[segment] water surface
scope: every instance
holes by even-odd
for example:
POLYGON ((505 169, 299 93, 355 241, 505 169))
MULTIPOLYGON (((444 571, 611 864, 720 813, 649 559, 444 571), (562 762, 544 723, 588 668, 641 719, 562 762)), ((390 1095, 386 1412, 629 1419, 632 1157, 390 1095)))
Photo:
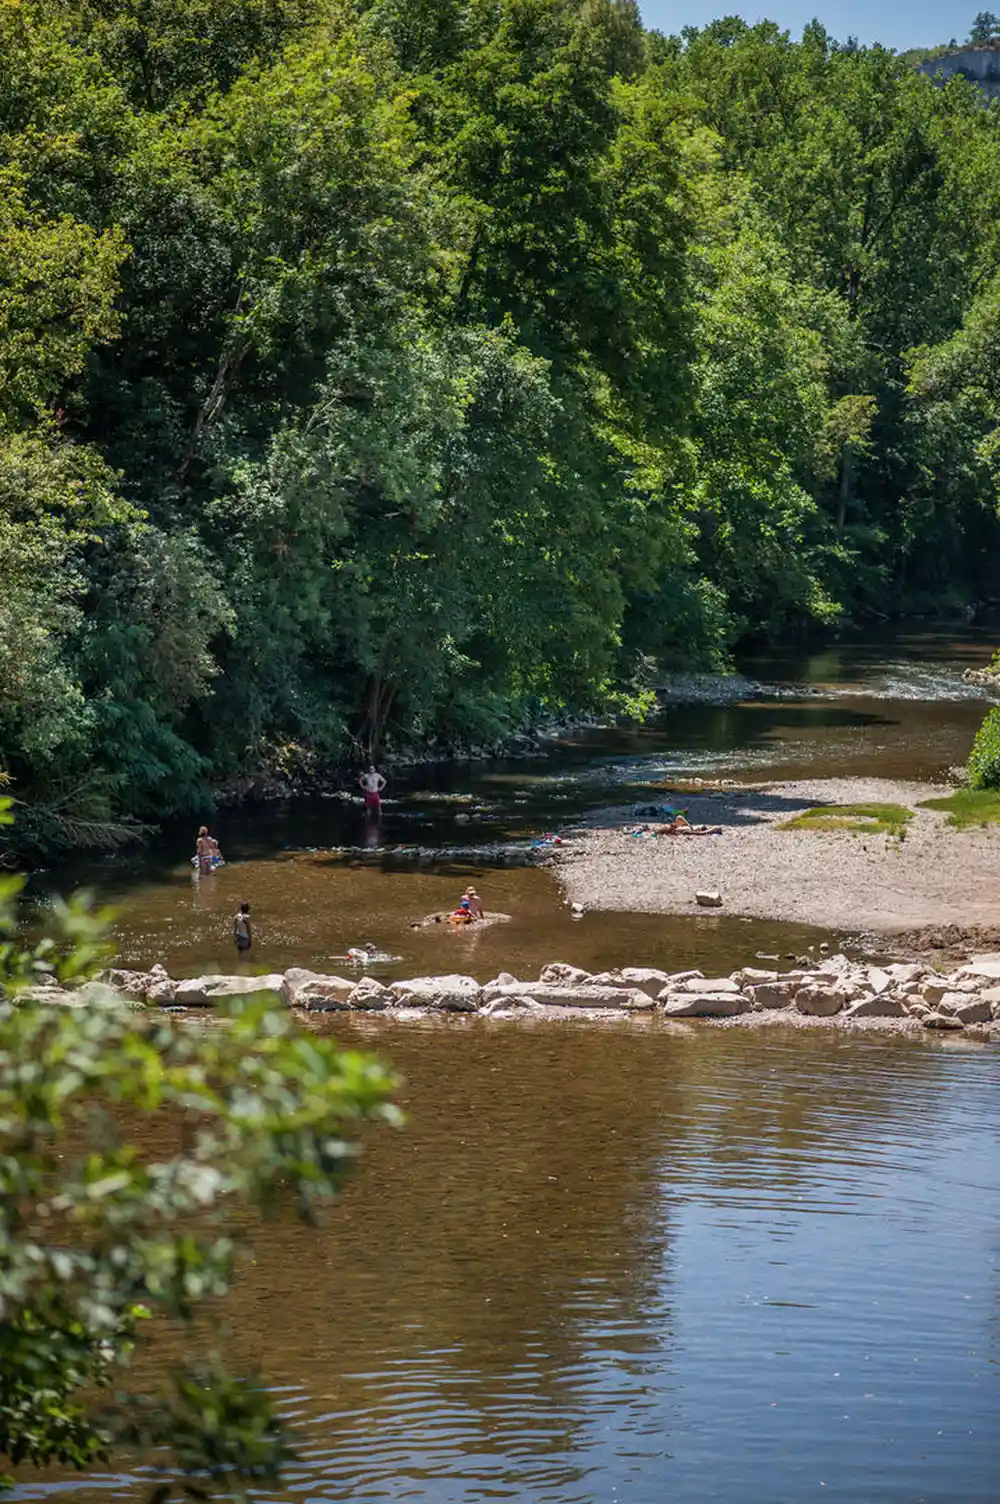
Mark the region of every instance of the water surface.
POLYGON ((745 660, 731 684, 714 688, 728 703, 668 705, 661 716, 642 729, 600 728, 557 740, 540 758, 405 770, 392 778, 382 820, 373 824, 350 797, 310 798, 223 811, 213 823, 229 862, 220 873, 199 880, 189 866, 194 834, 190 825, 169 828, 148 848, 112 862, 85 863, 51 876, 53 886, 84 880, 122 910, 117 932, 122 962, 146 967, 159 960, 178 976, 236 967, 230 920, 240 901, 251 902, 258 932, 251 965, 261 971, 298 964, 339 971, 345 949, 369 939, 399 962, 376 969, 385 978, 459 969, 486 980, 503 968, 533 975, 548 959, 567 959, 596 970, 624 962, 727 971, 759 954, 800 955, 811 945, 843 943, 839 934, 693 912, 690 918, 594 913, 572 921, 551 874, 482 858, 484 844, 525 844, 611 802, 682 801, 691 779, 780 779, 850 775, 934 780, 965 758, 986 707, 981 690, 962 681, 962 669, 988 662, 996 638, 990 630, 926 628, 844 643, 810 654, 780 651, 745 660), (411 925, 432 911, 451 909, 469 882, 477 885, 487 909, 511 914, 511 924, 488 931, 412 930, 411 925), (336 848, 356 848, 348 859, 336 848))
MULTIPOLYGON (((341 1205, 320 1232, 269 1223, 256 1232, 255 1261, 228 1305, 223 1340, 231 1363, 264 1367, 286 1416, 301 1428, 300 1457, 280 1498, 359 1504, 461 1504, 482 1500, 594 1504, 622 1498, 642 1504, 798 1504, 808 1498, 884 1504, 994 1504, 1000 1481, 1000 1162, 995 1145, 1000 1059, 995 1049, 819 1030, 672 1030, 655 1022, 535 1028, 483 1021, 407 1026, 357 1020, 338 1023, 340 1038, 377 1044, 406 1075, 407 1128, 379 1133, 341 1205)), ((129 1473, 72 1483, 72 1498, 140 1500, 150 1481, 129 1473)), ((18 1496, 35 1499, 52 1485, 36 1483, 18 1496)))

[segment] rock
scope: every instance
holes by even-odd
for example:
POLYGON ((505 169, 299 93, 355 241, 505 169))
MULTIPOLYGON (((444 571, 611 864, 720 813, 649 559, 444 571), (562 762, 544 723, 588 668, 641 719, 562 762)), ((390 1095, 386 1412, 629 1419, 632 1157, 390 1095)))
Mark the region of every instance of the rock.
POLYGON ((341 1011, 348 1008, 350 999, 358 984, 343 978, 321 975, 297 987, 294 1001, 288 1005, 309 1011, 341 1011))
POLYGON ((922 1000, 931 1007, 936 1007, 940 1000, 950 989, 945 979, 938 977, 932 980, 926 981, 920 985, 919 994, 922 1000))
POLYGON ((927 968, 919 963, 894 963, 889 965, 885 969, 898 987, 908 984, 914 984, 920 981, 926 974, 927 968))
POLYGON ((838 952, 831 956, 824 956, 817 969, 828 975, 832 974, 843 975, 855 970, 854 965, 843 953, 838 952))
POLYGON ((112 988, 105 982, 96 979, 85 983, 74 991, 72 995, 76 1006, 87 1007, 112 1007, 119 1006, 126 1001, 134 1003, 138 1000, 133 997, 126 999, 123 994, 112 988))
POLYGON ((968 963, 961 968, 961 974, 984 978, 994 981, 1000 981, 1000 953, 988 953, 972 957, 968 963))
MULTIPOLYGON (((379 1011, 392 1006, 397 1002, 396 995, 387 987, 375 978, 368 976, 353 986, 346 1000, 346 1009, 360 1011, 379 1011)), ((338 1004, 331 999, 324 1011, 340 1011, 338 1004)))
POLYGON ((940 1001, 936 1011, 957 1018, 964 1024, 986 1023, 992 1019, 992 1006, 990 1001, 980 996, 971 997, 964 993, 953 992, 945 995, 940 1001))
POLYGON ((876 995, 880 995, 888 990, 892 984, 892 979, 888 972, 874 966, 865 973, 864 979, 876 995))
POLYGON ((846 1000, 844 993, 839 987, 823 987, 813 985, 802 987, 796 992, 794 1004, 797 1011, 805 1015, 827 1017, 840 1012, 846 1000))
POLYGON ((96 979, 124 995, 141 1000, 146 998, 151 983, 151 973, 129 969, 113 968, 103 973, 96 979))
POLYGON ((651 1009, 654 1003, 644 991, 596 985, 592 982, 571 987, 555 986, 548 984, 519 982, 494 994, 488 1001, 510 998, 529 997, 542 1005, 636 1011, 651 1009))
POLYGON ((58 986, 44 985, 36 985, 13 992, 11 999, 17 1006, 32 1005, 40 1006, 77 1008, 86 1006, 85 1002, 80 999, 78 991, 68 991, 58 986))
POLYGON ((222 998, 234 998, 269 992, 279 996, 284 979, 281 974, 268 974, 261 976, 208 976, 181 981, 176 984, 173 1001, 180 1006, 209 1006, 222 998))
POLYGON ((153 982, 147 987, 145 995, 146 1002, 151 1005, 163 1007, 172 1004, 175 998, 177 983, 168 977, 153 982))
POLYGON ((884 992, 857 1001, 849 1005, 844 1012, 844 1018, 849 1020, 872 1017, 881 1018, 899 1018, 907 1016, 907 1011, 902 1001, 893 995, 884 992))
POLYGON ((624 967, 620 974, 623 982, 629 989, 644 991, 651 1000, 657 999, 665 986, 669 985, 670 979, 669 974, 654 968, 624 967))
POLYGON ((724 901, 720 892, 711 890, 703 890, 695 892, 694 899, 699 906, 706 907, 721 907, 724 901))
POLYGON ((994 1020, 1000 1019, 1000 987, 987 989, 979 994, 980 999, 990 1003, 992 1011, 992 1016, 994 1020))
POLYGON ((536 1002, 533 998, 521 995, 504 998, 496 998, 492 1001, 484 1004, 478 1011, 478 1016, 482 1017, 505 1016, 513 1016, 517 1013, 544 1013, 545 1009, 543 1005, 536 1002))
POLYGON ((732 979, 742 988, 754 986, 761 984, 774 982, 778 980, 779 974, 777 970, 766 970, 758 968, 747 967, 732 974, 732 979))
POLYGON ((357 984, 355 981, 331 975, 316 973, 304 968, 292 968, 285 972, 280 992, 283 1001, 290 1007, 314 1007, 323 999, 345 1002, 357 984))
POLYGON ((961 1030, 964 1026, 959 1018, 937 1012, 929 1012, 922 1018, 923 1026, 928 1029, 951 1030, 961 1030))
POLYGON ((546 984, 560 986, 582 984, 590 979, 590 973, 581 968, 572 965, 568 963, 550 963, 541 970, 540 981, 546 984))
MULTIPOLYGON (((467 975, 452 974, 448 975, 424 977, 392 983, 389 989, 396 1001, 404 1004, 458 1012, 475 1012, 483 1000, 483 989, 475 979, 467 975)), ((563 990, 561 984, 557 990, 563 990)))
POLYGON ((695 978, 703 978, 704 974, 699 970, 687 970, 667 975, 669 983, 676 985, 695 978))
POLYGON ((484 992, 491 989, 505 987, 517 984, 517 978, 512 974, 508 972, 501 972, 498 976, 486 984, 485 983, 484 992))
POLYGON ((760 984, 750 987, 751 1007, 756 1011, 764 1011, 789 1008, 794 1002, 796 994, 804 984, 797 980, 779 979, 778 981, 760 984))
POLYGON ((668 984, 670 992, 700 993, 718 995, 729 993, 740 994, 741 990, 738 984, 729 977, 709 979, 698 978, 679 983, 672 981, 668 984))
POLYGON ((664 1002, 662 1013, 665 1018, 708 1018, 731 1017, 746 1011, 747 1007, 746 1001, 738 991, 718 994, 706 993, 687 994, 675 992, 664 1002))

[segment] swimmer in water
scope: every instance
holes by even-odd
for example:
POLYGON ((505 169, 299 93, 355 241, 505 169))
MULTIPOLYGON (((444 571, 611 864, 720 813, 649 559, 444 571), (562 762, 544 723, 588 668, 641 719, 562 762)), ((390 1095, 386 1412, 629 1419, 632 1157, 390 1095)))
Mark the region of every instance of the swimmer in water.
POLYGON ((369 941, 362 946, 349 948, 346 954, 348 959, 359 964, 366 964, 375 958, 378 949, 373 942, 369 941))

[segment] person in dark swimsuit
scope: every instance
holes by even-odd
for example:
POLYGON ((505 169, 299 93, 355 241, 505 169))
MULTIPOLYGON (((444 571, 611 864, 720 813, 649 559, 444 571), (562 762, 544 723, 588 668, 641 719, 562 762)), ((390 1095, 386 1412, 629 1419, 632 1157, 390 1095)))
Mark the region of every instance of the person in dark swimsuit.
POLYGON ((238 952, 243 953, 250 951, 252 943, 252 932, 249 903, 243 902, 234 918, 234 938, 238 952))

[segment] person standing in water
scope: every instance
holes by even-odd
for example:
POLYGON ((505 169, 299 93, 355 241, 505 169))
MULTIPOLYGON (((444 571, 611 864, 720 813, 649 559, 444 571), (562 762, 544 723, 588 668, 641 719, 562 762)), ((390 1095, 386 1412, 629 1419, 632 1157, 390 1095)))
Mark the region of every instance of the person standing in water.
POLYGON ((249 903, 243 902, 234 918, 234 937, 237 951, 242 954, 250 950, 252 943, 252 932, 249 903))
POLYGON ((381 794, 386 785, 387 781, 377 770, 372 762, 366 771, 359 777, 359 783, 364 792, 364 803, 366 811, 377 814, 381 808, 381 794))
POLYGON ((199 872, 206 873, 212 871, 215 845, 206 826, 201 826, 198 832, 195 855, 199 872))

